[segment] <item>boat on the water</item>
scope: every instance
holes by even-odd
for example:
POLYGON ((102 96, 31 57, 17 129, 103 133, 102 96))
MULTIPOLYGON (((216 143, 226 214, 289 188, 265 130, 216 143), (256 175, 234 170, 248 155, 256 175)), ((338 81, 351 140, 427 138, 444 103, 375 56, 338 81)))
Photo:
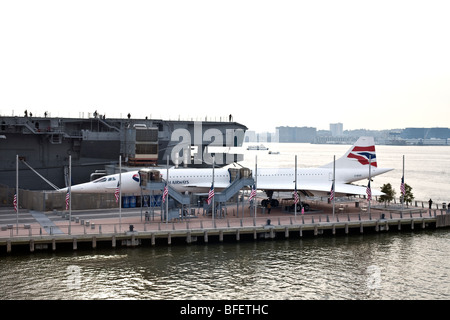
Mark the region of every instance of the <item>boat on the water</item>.
POLYGON ((248 145, 247 150, 269 150, 269 148, 268 148, 262 144, 258 145, 255 145, 249 146, 248 145))

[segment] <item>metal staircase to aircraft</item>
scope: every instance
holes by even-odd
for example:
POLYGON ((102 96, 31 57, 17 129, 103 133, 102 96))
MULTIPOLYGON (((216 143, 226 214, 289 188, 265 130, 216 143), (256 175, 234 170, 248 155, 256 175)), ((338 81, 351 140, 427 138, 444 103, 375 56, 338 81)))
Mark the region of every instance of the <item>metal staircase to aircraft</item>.
MULTIPOLYGON (((244 178, 236 180, 225 189, 223 191, 215 193, 215 201, 224 203, 228 201, 232 197, 245 187, 250 186, 254 184, 253 178, 244 178)), ((191 200, 189 195, 184 194, 177 191, 170 185, 168 186, 169 196, 174 200, 183 205, 189 205, 191 200)), ((163 190, 165 186, 165 182, 155 182, 147 184, 146 189, 149 190, 163 190)))
POLYGON ((215 201, 218 202, 222 202, 222 203, 226 202, 232 197, 236 194, 242 189, 247 186, 251 186, 255 183, 253 178, 239 178, 241 179, 237 179, 221 192, 219 193, 215 193, 215 201))
MULTIPOLYGON (((190 196, 183 193, 176 191, 169 183, 168 188, 168 192, 170 197, 179 203, 183 205, 189 205, 190 203, 190 196)), ((156 182, 148 183, 146 187, 144 188, 147 190, 156 190, 163 191, 165 186, 165 182, 163 181, 161 182, 156 182)))
POLYGON ((183 193, 181 193, 177 191, 169 184, 168 186, 169 196, 173 199, 179 203, 183 205, 189 205, 190 203, 190 196, 183 193))
MULTIPOLYGON (((141 186, 144 189, 157 191, 155 190, 163 191, 166 184, 165 180, 163 180, 157 170, 146 170, 144 169, 139 171, 140 176, 141 186)), ((190 205, 190 196, 183 193, 180 193, 177 191, 169 184, 168 187, 169 196, 176 201, 183 205, 190 205)))
MULTIPOLYGON (((225 203, 242 189, 247 186, 251 186, 254 184, 254 180, 251 176, 251 170, 244 168, 240 169, 230 169, 230 174, 232 182, 229 186, 220 192, 215 192, 215 202, 225 203)), ((165 181, 160 176, 159 172, 155 170, 139 170, 141 187, 147 190, 163 190, 165 186, 165 181)), ((191 200, 190 195, 179 192, 169 184, 168 186, 169 196, 182 205, 189 205, 191 200)))

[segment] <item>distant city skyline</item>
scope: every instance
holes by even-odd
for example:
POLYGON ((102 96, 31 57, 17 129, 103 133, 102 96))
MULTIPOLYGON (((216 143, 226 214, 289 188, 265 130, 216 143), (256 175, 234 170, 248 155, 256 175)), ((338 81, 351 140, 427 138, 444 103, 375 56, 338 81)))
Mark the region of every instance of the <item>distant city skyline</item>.
MULTIPOLYGON (((400 132, 407 129, 449 129, 450 131, 450 126, 445 126, 423 127, 413 127, 413 126, 402 128, 393 128, 376 130, 374 129, 366 129, 362 128, 356 129, 346 129, 344 125, 343 127, 342 134, 344 135, 348 133, 348 132, 361 131, 385 132, 393 132, 400 131, 400 132)), ((317 132, 327 132, 332 133, 332 129, 320 129, 315 127, 309 126, 279 126, 279 127, 275 127, 271 129, 269 128, 264 129, 266 130, 258 131, 248 129, 249 132, 262 133, 274 133, 278 130, 276 129, 280 127, 295 128, 312 128, 317 130, 317 132)))
POLYGON ((226 2, 200 0, 190 1, 149 1, 126 3, 106 1, 78 1, 76 6, 69 2, 24 0, 20 1, 1 1, 0 6, 0 23, 2 46, 0 53, 0 114, 11 115, 12 110, 19 115, 26 109, 34 114, 77 117, 79 113, 96 111, 109 117, 125 117, 129 112, 134 118, 147 117, 166 119, 212 119, 232 115, 234 121, 244 124, 251 130, 261 131, 268 127, 287 126, 309 126, 324 130, 332 123, 344 123, 346 128, 380 130, 393 128, 447 126, 450 121, 450 45, 448 39, 450 2, 437 0, 343 1, 263 1, 249 0, 226 2))
POLYGON ((271 131, 256 132, 251 130, 246 131, 245 142, 279 142, 316 143, 352 143, 362 136, 370 135, 374 137, 377 143, 403 145, 450 145, 450 128, 441 127, 423 128, 412 127, 400 129, 374 130, 359 129, 355 130, 345 130, 340 134, 333 133, 333 125, 337 125, 339 133, 342 124, 330 124, 330 130, 318 130, 314 127, 298 127, 284 126, 278 127, 271 131))

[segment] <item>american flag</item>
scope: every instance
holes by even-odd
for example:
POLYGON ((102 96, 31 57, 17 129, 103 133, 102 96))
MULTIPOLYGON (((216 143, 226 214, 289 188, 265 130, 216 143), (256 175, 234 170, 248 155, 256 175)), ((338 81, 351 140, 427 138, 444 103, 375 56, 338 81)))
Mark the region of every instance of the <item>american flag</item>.
POLYGON ((13 205, 14 205, 14 209, 17 213, 17 194, 14 194, 13 205))
POLYGON ((249 197, 249 201, 250 201, 254 198, 256 197, 256 189, 255 185, 252 185, 252 189, 249 197))
POLYGON ((370 180, 369 179, 368 185, 366 191, 367 195, 367 199, 370 201, 372 198, 371 188, 370 184, 370 180))
POLYGON ((212 184, 208 194, 207 204, 209 205, 210 204, 212 199, 214 196, 214 185, 212 184))
POLYGON ((334 200, 335 194, 335 189, 334 191, 335 187, 334 182, 333 182, 330 193, 330 200, 334 200))
POLYGON ((299 202, 299 196, 297 190, 295 190, 294 193, 294 204, 298 204, 299 202))
POLYGON ((401 180, 401 184, 400 188, 401 192, 405 197, 406 194, 406 190, 404 180, 404 176, 402 176, 401 180))
POLYGON ((70 196, 69 189, 66 194, 65 202, 66 204, 66 210, 70 209, 69 208, 69 204, 70 196))
POLYGON ((116 200, 116 204, 119 200, 120 196, 120 183, 118 182, 114 195, 116 200))
POLYGON ((168 186, 166 182, 164 189, 162 197, 162 202, 165 203, 165 200, 168 194, 168 186))

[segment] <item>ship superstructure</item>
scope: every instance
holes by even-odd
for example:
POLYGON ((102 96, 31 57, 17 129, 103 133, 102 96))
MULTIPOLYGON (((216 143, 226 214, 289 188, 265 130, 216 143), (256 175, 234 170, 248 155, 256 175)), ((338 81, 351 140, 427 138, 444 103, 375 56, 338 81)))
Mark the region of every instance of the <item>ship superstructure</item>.
MULTIPOLYGON (((0 116, 0 185, 15 186, 16 180, 16 154, 20 159, 19 171, 20 179, 20 188, 35 190, 48 190, 53 188, 42 177, 61 189, 68 185, 69 156, 71 156, 73 184, 89 181, 97 175, 106 174, 106 168, 117 165, 121 155, 125 166, 144 167, 166 164, 168 156, 172 166, 174 159, 191 167, 203 167, 212 165, 201 156, 209 145, 228 147, 241 147, 247 127, 239 123, 228 121, 184 121, 153 119, 134 119, 130 117, 123 119, 109 119, 97 114, 89 118, 65 118, 24 116, 20 117, 0 116)), ((228 162, 242 160, 242 154, 227 154, 228 162)), ((217 167, 222 164, 217 162, 217 167)))

